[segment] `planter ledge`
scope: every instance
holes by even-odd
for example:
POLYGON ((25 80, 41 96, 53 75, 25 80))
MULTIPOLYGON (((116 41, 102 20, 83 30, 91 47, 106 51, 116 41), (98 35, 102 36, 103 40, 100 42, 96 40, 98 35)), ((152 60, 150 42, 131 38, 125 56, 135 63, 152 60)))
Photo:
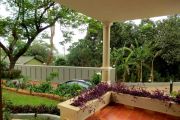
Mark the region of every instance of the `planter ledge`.
POLYGON ((108 92, 101 97, 103 101, 104 102, 100 102, 99 99, 97 99, 90 101, 86 103, 85 108, 81 108, 73 106, 71 104, 73 101, 73 99, 68 100, 59 104, 58 105, 59 110, 60 108, 61 116, 61 120, 83 120, 89 117, 90 116, 95 112, 101 109, 110 103, 111 93, 112 92, 108 92))

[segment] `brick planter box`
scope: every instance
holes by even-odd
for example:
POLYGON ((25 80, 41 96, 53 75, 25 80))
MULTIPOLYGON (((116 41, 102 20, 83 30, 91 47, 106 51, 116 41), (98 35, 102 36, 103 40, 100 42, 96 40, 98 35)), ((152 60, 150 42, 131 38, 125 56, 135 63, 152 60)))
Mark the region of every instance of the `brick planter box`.
POLYGON ((111 94, 112 102, 113 102, 126 105, 128 106, 140 108, 153 111, 162 113, 178 117, 180 117, 180 105, 173 102, 169 102, 156 99, 153 99, 145 97, 140 97, 127 94, 118 93, 112 92, 111 94))
POLYGON ((60 108, 61 116, 61 120, 84 120, 93 114, 93 112, 88 112, 94 109, 94 112, 99 110, 107 105, 111 102, 113 102, 126 105, 127 106, 135 107, 140 108, 147 110, 158 112, 174 116, 179 117, 180 117, 180 105, 173 102, 162 101, 157 99, 153 99, 144 97, 140 97, 127 94, 118 93, 112 92, 107 92, 106 94, 102 96, 103 101, 106 101, 104 102, 103 102, 98 99, 97 99, 87 102, 84 109, 77 107, 71 105, 72 101, 72 99, 66 101, 59 104, 58 105, 59 110, 60 108))
POLYGON ((58 105, 59 110, 60 108, 61 116, 61 120, 84 120, 91 115, 96 111, 97 111, 104 107, 110 103, 111 92, 107 92, 107 93, 103 95, 101 100, 97 99, 87 102, 85 108, 81 108, 77 107, 71 105, 72 101, 72 99, 66 101, 59 104, 58 105))

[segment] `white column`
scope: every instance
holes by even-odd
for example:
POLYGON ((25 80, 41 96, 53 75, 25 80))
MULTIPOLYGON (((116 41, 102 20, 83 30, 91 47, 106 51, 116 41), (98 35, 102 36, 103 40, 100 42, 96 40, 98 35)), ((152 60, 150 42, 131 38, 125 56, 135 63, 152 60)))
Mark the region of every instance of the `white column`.
POLYGON ((103 62, 102 69, 103 67, 102 76, 102 82, 111 82, 110 79, 110 68, 111 70, 110 63, 110 32, 111 22, 103 22, 103 62))

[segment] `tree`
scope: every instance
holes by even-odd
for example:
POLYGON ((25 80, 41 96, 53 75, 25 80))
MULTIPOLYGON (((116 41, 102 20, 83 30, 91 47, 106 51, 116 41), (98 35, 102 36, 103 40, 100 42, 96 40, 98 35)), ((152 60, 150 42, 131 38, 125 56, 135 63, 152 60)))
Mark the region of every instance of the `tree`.
POLYGON ((170 16, 166 19, 162 21, 159 21, 155 24, 157 24, 157 28, 158 34, 155 35, 155 38, 153 42, 153 49, 152 53, 155 55, 157 52, 158 54, 158 55, 153 63, 155 67, 155 70, 160 73, 160 77, 165 79, 160 81, 169 81, 170 77, 172 77, 172 76, 177 80, 179 80, 180 78, 180 38, 180 32, 179 34, 180 28, 180 16, 178 15, 174 15, 176 16, 170 16))
POLYGON ((4 37, 4 39, 11 39, 11 42, 9 42, 9 46, 7 47, 1 42, 0 41, 0 45, 4 51, 5 51, 9 58, 10 62, 9 68, 10 74, 15 64, 19 57, 25 53, 28 49, 31 44, 37 36, 40 33, 46 29, 52 26, 61 16, 60 11, 60 7, 55 4, 56 3, 49 0, 40 1, 42 0, 33 1, 25 0, 15 1, 17 0, 7 0, 6 3, 14 7, 10 8, 14 10, 14 16, 0 20, 0 24, 3 25, 4 30, 2 34, 0 35, 4 37), (17 42, 21 41, 24 40, 25 44, 20 47, 22 48, 18 48, 18 52, 15 47, 17 43, 17 42), (51 9, 49 13, 48 10, 51 9))
POLYGON ((57 66, 61 66, 62 65, 63 66, 67 65, 67 60, 64 58, 60 56, 56 58, 55 61, 55 65, 57 66))
POLYGON ((136 45, 133 49, 133 54, 134 60, 136 64, 137 68, 136 66, 137 71, 138 81, 142 82, 143 80, 143 64, 146 64, 144 63, 150 56, 151 58, 151 52, 150 54, 151 50, 150 43, 147 41, 145 41, 143 45, 139 46, 137 42, 136 45))
POLYGON ((2 30, 0 32, 0 36, 2 36, 7 42, 8 38, 10 41, 8 46, 6 46, 1 42, 0 41, 0 46, 5 52, 9 58, 10 63, 9 67, 9 71, 10 75, 14 67, 16 62, 20 56, 21 56, 27 51, 31 44, 40 33, 46 29, 54 25, 56 21, 60 20, 59 21, 63 24, 62 25, 68 24, 67 25, 73 22, 77 23, 76 22, 75 18, 77 18, 78 14, 69 9, 62 7, 51 0, 37 0, 33 1, 29 0, 7 0, 3 3, 7 6, 9 6, 9 8, 8 8, 13 16, 10 16, 6 18, 1 18, 0 21, 0 25, 2 30), (16 44, 20 41, 24 41, 25 44, 21 45, 21 47, 17 49, 16 44))
POLYGON ((122 73, 122 78, 124 83, 126 80, 126 76, 129 75, 130 75, 130 65, 133 65, 134 63, 132 60, 133 50, 127 47, 121 47, 123 48, 116 49, 115 48, 111 54, 111 56, 112 56, 114 60, 113 61, 113 65, 115 65, 118 73, 119 74, 121 75, 122 73))
POLYGON ((155 48, 154 46, 154 50, 155 52, 160 50, 162 51, 160 55, 162 59, 164 59, 168 64, 172 64, 178 62, 180 62, 180 30, 180 16, 176 15, 177 16, 172 16, 167 19, 157 23, 158 25, 157 27, 158 33, 154 42, 155 48))
POLYGON ((110 45, 112 49, 114 48, 118 49, 119 48, 124 47, 124 45, 129 46, 132 44, 133 44, 135 37, 135 29, 133 28, 136 28, 136 25, 130 22, 131 23, 115 22, 117 23, 113 23, 113 25, 111 27, 111 38, 110 45))
POLYGON ((44 62, 45 64, 47 61, 48 55, 50 50, 49 45, 49 44, 41 40, 35 40, 31 45, 29 49, 28 49, 24 55, 29 56, 33 56, 38 59, 44 62))
POLYGON ((70 52, 67 57, 67 60, 69 65, 82 66, 101 66, 102 60, 102 24, 99 22, 93 19, 90 19, 86 22, 88 22, 87 34, 85 38, 80 40, 72 45, 69 50, 70 52))

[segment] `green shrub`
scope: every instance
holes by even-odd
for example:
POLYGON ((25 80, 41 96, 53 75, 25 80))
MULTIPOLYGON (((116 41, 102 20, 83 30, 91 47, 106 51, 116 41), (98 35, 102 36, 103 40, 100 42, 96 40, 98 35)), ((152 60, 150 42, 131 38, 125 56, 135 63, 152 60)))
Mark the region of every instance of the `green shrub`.
POLYGON ((77 84, 71 84, 73 85, 66 84, 62 84, 60 85, 55 89, 53 93, 60 96, 69 97, 73 97, 78 95, 84 88, 77 84))
POLYGON ((53 80, 57 77, 58 77, 59 73, 58 75, 58 72, 51 72, 46 79, 46 82, 49 82, 53 80))
POLYGON ((101 73, 95 73, 92 77, 90 81, 91 81, 92 84, 96 85, 100 83, 101 81, 101 73))
POLYGON ((39 85, 29 85, 28 88, 31 92, 33 91, 34 92, 47 93, 51 93, 53 91, 53 87, 51 85, 51 81, 56 77, 58 77, 58 72, 51 72, 48 77, 47 76, 46 82, 44 82, 39 85))
POLYGON ((37 106, 25 105, 13 106, 15 105, 8 105, 7 108, 11 110, 12 113, 47 113, 51 114, 60 115, 59 110, 56 106, 51 106, 41 105, 37 106))
POLYGON ((55 64, 56 66, 65 65, 67 65, 67 62, 65 58, 59 57, 57 59, 56 57, 55 64))
POLYGON ((27 82, 28 78, 24 76, 20 76, 23 78, 19 78, 15 80, 7 80, 5 85, 8 87, 15 88, 20 89, 18 88, 22 89, 26 89, 29 85, 27 82))
POLYGON ((51 93, 53 89, 53 88, 49 82, 44 82, 39 85, 29 85, 28 88, 30 91, 44 93, 51 93))
POLYGON ((173 91, 171 94, 172 97, 180 97, 180 90, 178 91, 173 91))
POLYGON ((8 70, 4 70, 2 73, 2 78, 6 78, 11 79, 20 78, 21 76, 21 70, 18 70, 14 69, 13 71, 12 69, 11 76, 9 75, 9 71, 8 70))
POLYGON ((17 82, 19 81, 15 81, 7 80, 5 85, 8 87, 15 88, 17 88, 17 82))
POLYGON ((16 78, 20 78, 21 76, 21 70, 18 70, 14 69, 14 71, 13 69, 10 77, 13 79, 16 78))

